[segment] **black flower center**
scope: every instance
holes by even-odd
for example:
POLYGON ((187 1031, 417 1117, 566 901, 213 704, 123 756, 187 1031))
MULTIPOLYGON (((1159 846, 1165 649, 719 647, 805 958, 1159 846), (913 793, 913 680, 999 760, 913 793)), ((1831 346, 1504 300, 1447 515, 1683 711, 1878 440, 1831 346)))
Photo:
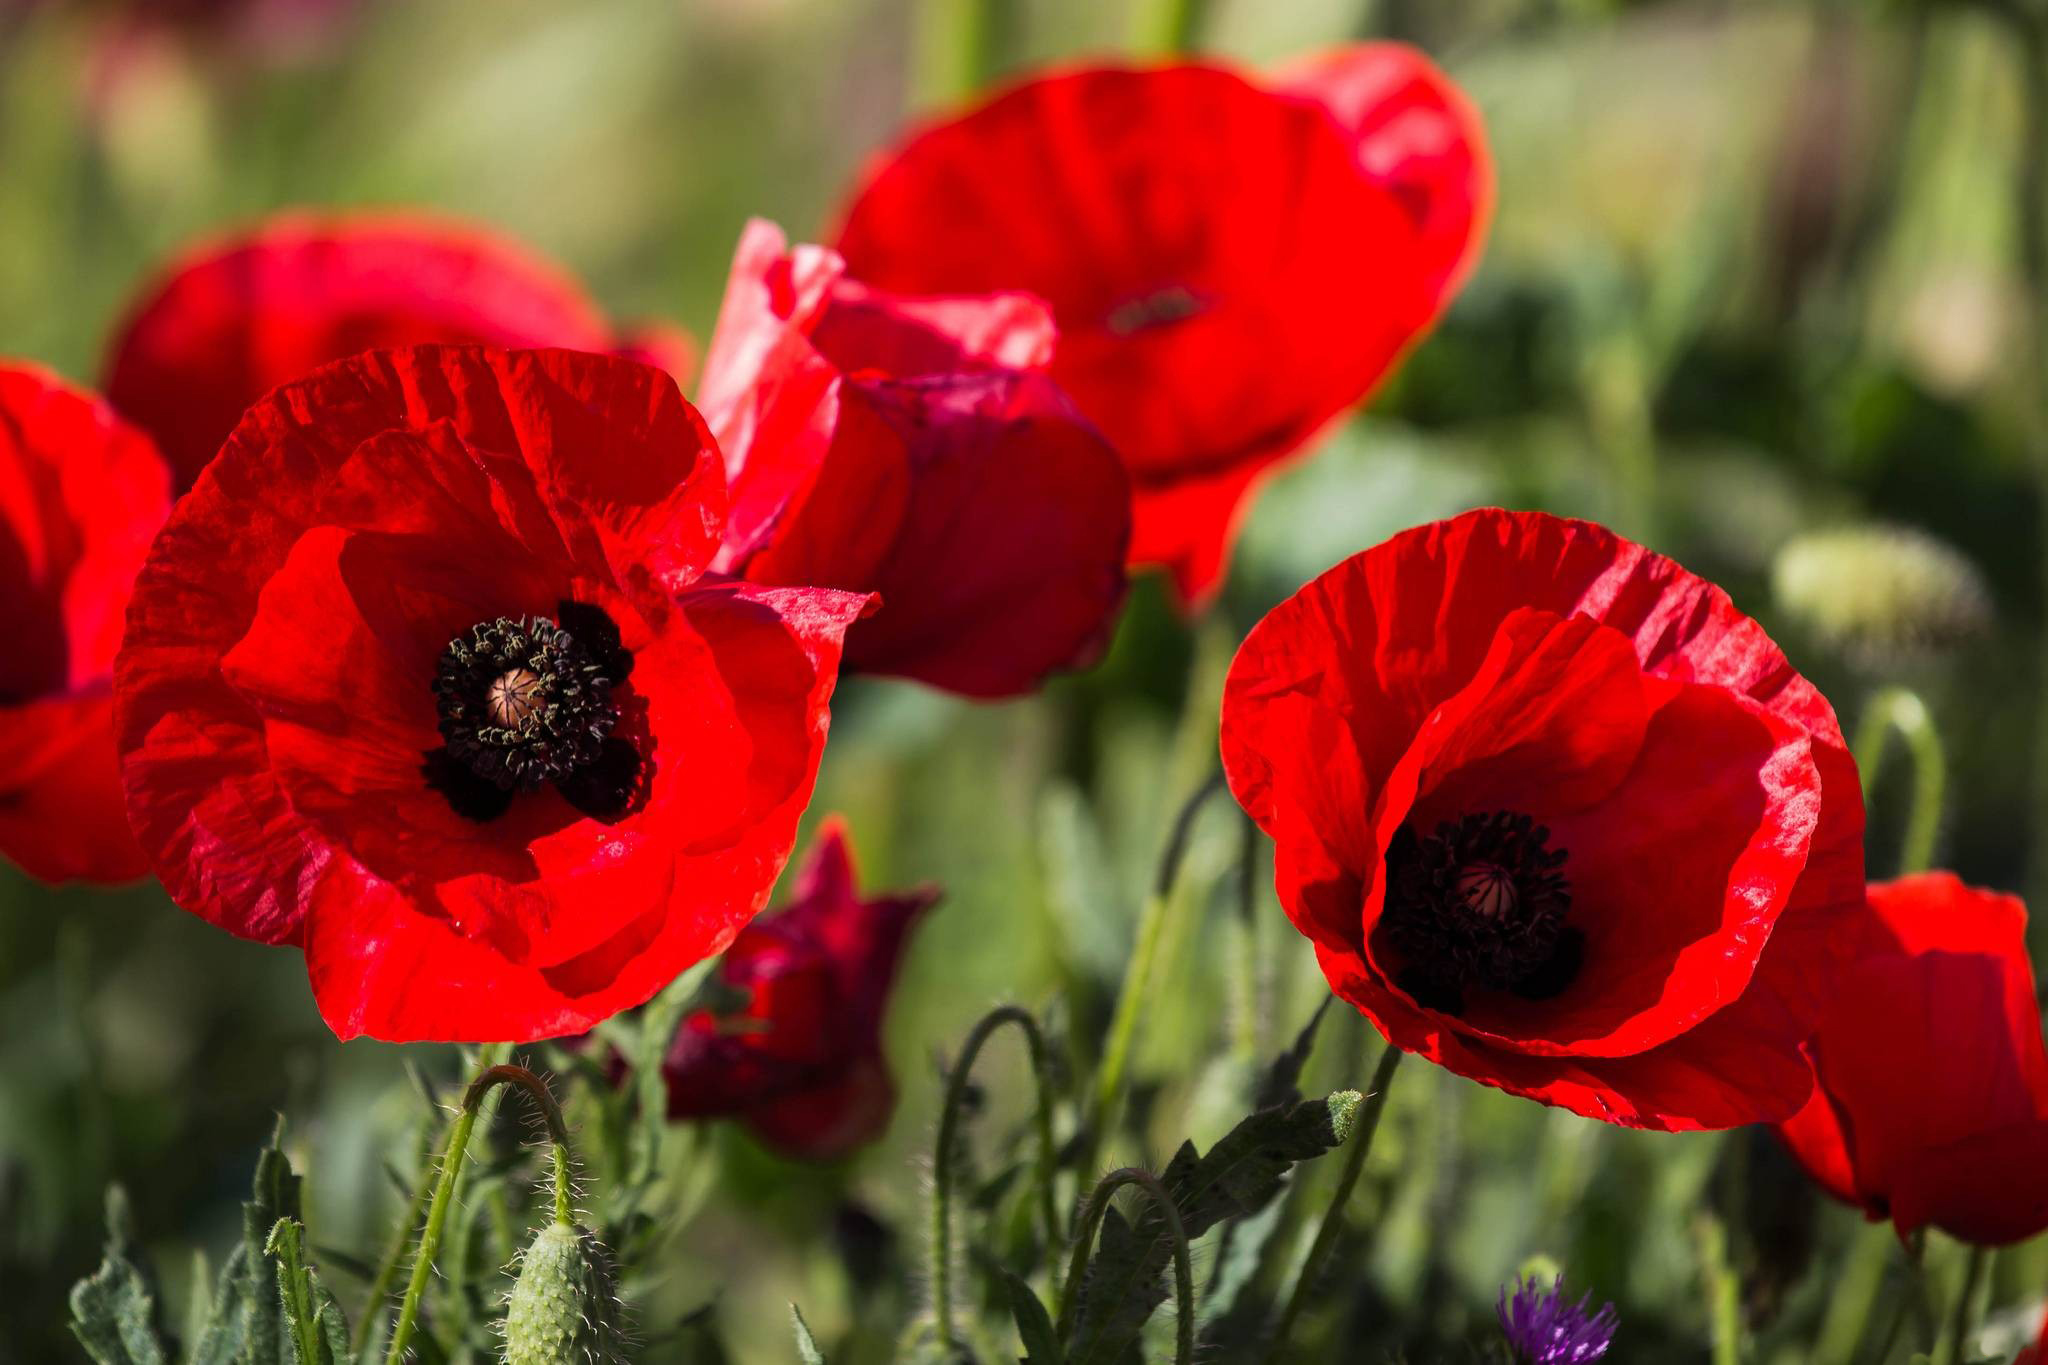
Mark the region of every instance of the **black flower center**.
POLYGON ((1526 815, 1496 810, 1441 823, 1427 836, 1403 825, 1386 856, 1387 883, 1382 923, 1402 963, 1397 983, 1421 1004, 1451 1014, 1461 1013, 1467 990, 1504 991, 1532 1000, 1558 995, 1577 973, 1583 953, 1583 934, 1564 922, 1571 903, 1570 885, 1562 872, 1568 851, 1548 848, 1549 831, 1526 815))
POLYGON ((450 641, 440 656, 432 686, 444 746, 426 755, 425 776, 459 814, 487 821, 508 810, 514 797, 552 784, 578 808, 595 815, 618 814, 629 800, 642 769, 637 749, 613 735, 621 717, 614 690, 631 672, 632 656, 622 645, 617 625, 597 607, 566 601, 559 604, 557 616, 501 617, 478 623, 450 641))

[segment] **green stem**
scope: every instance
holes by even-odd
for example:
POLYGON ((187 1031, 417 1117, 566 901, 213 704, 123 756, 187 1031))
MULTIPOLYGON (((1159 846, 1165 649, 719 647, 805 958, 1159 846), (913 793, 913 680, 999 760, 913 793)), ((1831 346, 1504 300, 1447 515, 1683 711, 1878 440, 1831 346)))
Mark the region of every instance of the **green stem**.
POLYGON ((1888 1224, 1868 1223, 1860 1224, 1854 1244, 1835 1281, 1836 1285, 1820 1330, 1815 1355, 1816 1365, 1849 1365, 1866 1327, 1882 1283, 1894 1237, 1888 1224))
POLYGON ((1727 1229, 1723 1221, 1712 1213, 1702 1212, 1695 1227, 1702 1271, 1706 1284, 1712 1332, 1712 1365, 1740 1365, 1742 1331, 1737 1278, 1729 1262, 1727 1229))
POLYGON ((1114 1117, 1143 1004, 1149 998, 1150 984, 1179 874, 1196 816, 1209 798, 1223 787, 1221 773, 1212 775, 1183 805, 1174 821, 1152 890, 1141 913, 1133 953, 1121 985, 1096 1079, 1080 1171, 1085 1172, 1093 1166, 1102 1140, 1114 1117))
POLYGON ((1396 1067, 1404 1054, 1389 1042, 1380 1056, 1356 1132, 1351 1136, 1337 1188, 1270 1337, 1263 1360, 1274 1361, 1287 1342, 1296 1322, 1313 1293, 1345 1219, 1346 1209, 1370 1150, 1396 1067))
POLYGON ((420 1172, 388 1252, 380 1262, 367 1292, 365 1307, 355 1327, 351 1350, 359 1358, 367 1351, 375 1324, 380 1320, 395 1283, 399 1267, 411 1245, 434 1184, 436 1169, 432 1150, 433 1124, 423 1122, 419 1145, 418 1162, 420 1172))
POLYGON ((1975 1301, 1993 1253, 1983 1246, 1972 1246, 1969 1251, 1962 1285, 1954 1304, 1941 1358, 1943 1365, 1958 1365, 1966 1359, 1965 1344, 1976 1318, 1975 1301))
POLYGON ((1940 736, 1922 699, 1905 687, 1887 687, 1874 694, 1867 702, 1854 747, 1866 798, 1875 790, 1886 752, 1888 735, 1895 731, 1904 739, 1913 764, 1913 787, 1907 822, 1901 841, 1900 875, 1925 871, 1932 865, 1945 796, 1946 760, 1940 736))
POLYGON ((509 1045, 493 1044, 483 1050, 485 1065, 469 1086, 450 1132, 407 1288, 386 1354, 386 1365, 400 1365, 417 1325, 418 1315, 442 1237, 472 1132, 484 1098, 500 1084, 512 1084, 526 1090, 540 1108, 556 1151, 556 1200, 558 1217, 567 1209, 568 1169, 568 1135, 561 1111, 544 1083, 528 1069, 496 1061, 509 1052, 509 1045))
POLYGON ((972 1069, 985 1042, 1004 1023, 1014 1024, 1024 1033, 1035 1080, 1039 1200, 1048 1256, 1062 1239, 1054 1196, 1056 1152, 1052 1130, 1052 1090, 1047 1049, 1042 1032, 1029 1012, 1011 1004, 991 1010, 973 1027, 948 1078, 938 1131, 934 1165, 934 1192, 931 1217, 932 1269, 935 1314, 940 1341, 949 1350, 959 1346, 952 1319, 951 1185, 954 1149, 958 1141, 958 1127, 972 1069))
POLYGON ((1172 1240, 1176 1290, 1176 1365, 1189 1365, 1193 1358, 1195 1321, 1190 1245, 1175 1203, 1159 1179, 1148 1171, 1128 1167, 1109 1172, 1094 1189, 1079 1214, 1074 1245, 1060 1303, 1056 1335, 1063 1342, 1070 1336, 1092 1248, 1113 1196, 1125 1185, 1135 1185, 1145 1190, 1158 1210, 1172 1240))
POLYGON ((1185 54, 1197 48, 1208 18, 1209 0, 1152 0, 1137 7, 1132 34, 1134 47, 1142 54, 1166 56, 1185 54))
POLYGON ((990 83, 1014 28, 1014 0, 921 0, 918 11, 915 70, 916 96, 926 104, 953 104, 967 99, 990 83))

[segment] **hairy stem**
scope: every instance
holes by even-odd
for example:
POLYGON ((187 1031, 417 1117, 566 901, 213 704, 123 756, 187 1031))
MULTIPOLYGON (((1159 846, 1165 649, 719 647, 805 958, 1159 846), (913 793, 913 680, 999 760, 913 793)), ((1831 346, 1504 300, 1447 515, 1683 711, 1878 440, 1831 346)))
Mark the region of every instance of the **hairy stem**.
POLYGON ((931 1222, 931 1249, 934 1308, 940 1341, 948 1350, 958 1346, 951 1310, 952 1288, 951 1204, 953 1152, 958 1140, 958 1128, 971 1071, 985 1042, 1002 1024, 1015 1024, 1025 1035, 1036 1087, 1035 1123, 1038 1151, 1039 1211, 1049 1256, 1062 1238, 1053 1189, 1056 1155, 1052 1131, 1052 1090, 1047 1049, 1042 1032, 1030 1012, 1012 1004, 992 1010, 974 1025, 948 1078, 936 1144, 931 1222))
POLYGON ((1344 1222, 1345 1212, 1370 1150, 1396 1068, 1403 1053, 1389 1042, 1383 1049, 1370 1084, 1364 1110, 1350 1139, 1338 1184, 1291 1291, 1267 1341, 1265 1361, 1277 1359, 1314 1290, 1344 1222))
POLYGON ((1055 1334, 1063 1341, 1070 1336, 1093 1245, 1113 1196, 1122 1188, 1132 1184, 1144 1190, 1159 1211, 1172 1240, 1176 1290, 1176 1365, 1189 1365, 1193 1360, 1195 1320, 1190 1246, 1178 1210, 1169 1192, 1154 1174, 1141 1169, 1128 1167, 1109 1172, 1095 1187, 1080 1212, 1055 1334))

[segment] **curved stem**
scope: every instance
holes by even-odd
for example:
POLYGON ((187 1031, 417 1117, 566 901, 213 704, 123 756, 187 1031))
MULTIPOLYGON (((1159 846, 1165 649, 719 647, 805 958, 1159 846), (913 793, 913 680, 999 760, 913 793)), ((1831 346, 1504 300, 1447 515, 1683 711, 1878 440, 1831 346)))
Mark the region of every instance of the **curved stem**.
POLYGON ((1062 1237, 1053 1192, 1056 1158, 1051 1119, 1052 1091, 1047 1050, 1042 1032, 1031 1014, 1017 1005, 1005 1005, 988 1012, 972 1029, 947 1080, 936 1145, 931 1225, 934 1307, 940 1341, 948 1350, 958 1346, 951 1315, 952 1265, 951 1230, 952 1153, 958 1140, 958 1127, 971 1071, 986 1040, 1005 1023, 1014 1024, 1024 1033, 1035 1080, 1040 1214, 1049 1256, 1062 1237))
POLYGON ((1276 1360, 1313 1291, 1343 1223, 1345 1211, 1371 1147, 1394 1073, 1403 1053, 1389 1042, 1380 1056, 1357 1127, 1349 1142, 1344 1164, 1336 1190, 1280 1316, 1269 1336, 1264 1360, 1276 1360))
POLYGON ((527 1091, 540 1109, 556 1151, 556 1210, 559 1218, 567 1209, 568 1137, 561 1111, 545 1084, 527 1068, 494 1061, 510 1050, 504 1045, 492 1045, 484 1050, 486 1065, 469 1086, 448 1137, 411 1275, 386 1354, 386 1365, 400 1365, 416 1328, 418 1314, 439 1248, 470 1138, 484 1097, 500 1084, 513 1084, 527 1091))
POLYGON ((1214 773, 1184 802, 1173 823, 1151 893, 1142 910, 1132 956, 1121 985, 1096 1077, 1080 1169, 1084 1172, 1092 1168, 1121 1093, 1124 1075, 1136 1034, 1141 1006, 1147 995, 1174 891, 1196 818, 1209 798, 1224 787, 1222 774, 1214 773))
POLYGON ((1127 1167, 1110 1172, 1095 1187, 1079 1214, 1074 1246, 1062 1294, 1056 1336, 1063 1341, 1069 1338, 1079 1298, 1079 1288, 1085 1275, 1097 1233, 1115 1194, 1126 1185, 1137 1185, 1149 1195, 1167 1227, 1173 1243, 1177 1317, 1176 1365, 1191 1365, 1196 1321, 1193 1300, 1193 1281, 1189 1243, 1174 1200, 1156 1176, 1142 1169, 1127 1167))
POLYGON ((1991 1260, 1992 1252, 1985 1247, 1972 1245, 1969 1251, 1963 1282, 1954 1304, 1949 1328, 1940 1359, 1944 1365, 1958 1365, 1966 1359, 1965 1343, 1975 1319, 1975 1302, 1980 1284, 1991 1260))
POLYGON ((1913 788, 1906 827, 1901 842, 1900 874, 1905 875, 1927 870, 1932 864, 1945 795, 1946 759, 1941 740, 1925 704, 1917 694, 1903 687, 1886 687, 1867 701, 1854 748, 1866 797, 1873 792, 1884 761, 1889 733, 1895 731, 1904 739, 1913 762, 1913 788))

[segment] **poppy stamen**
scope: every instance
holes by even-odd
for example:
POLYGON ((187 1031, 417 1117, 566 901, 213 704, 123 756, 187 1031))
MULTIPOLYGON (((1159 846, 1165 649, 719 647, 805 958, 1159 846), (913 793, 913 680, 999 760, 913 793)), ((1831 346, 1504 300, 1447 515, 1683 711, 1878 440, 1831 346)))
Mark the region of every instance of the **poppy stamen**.
POLYGON ((502 617, 479 623, 450 641, 440 657, 433 686, 444 749, 428 757, 427 778, 465 816, 487 820, 509 806, 511 795, 555 783, 579 806, 586 804, 593 780, 608 788, 631 785, 617 751, 622 745, 611 737, 620 717, 613 690, 630 672, 631 655, 621 646, 616 625, 596 607, 564 601, 558 616, 502 617))
POLYGON ((1403 825, 1386 854, 1387 888, 1382 922, 1404 965, 1397 983, 1423 1005, 1448 1013, 1461 1013, 1468 989, 1503 991, 1535 1000, 1560 993, 1578 971, 1584 935, 1564 922, 1571 903, 1570 886, 1562 871, 1568 851, 1549 847, 1549 830, 1526 815, 1494 810, 1440 823, 1428 836, 1403 825))

